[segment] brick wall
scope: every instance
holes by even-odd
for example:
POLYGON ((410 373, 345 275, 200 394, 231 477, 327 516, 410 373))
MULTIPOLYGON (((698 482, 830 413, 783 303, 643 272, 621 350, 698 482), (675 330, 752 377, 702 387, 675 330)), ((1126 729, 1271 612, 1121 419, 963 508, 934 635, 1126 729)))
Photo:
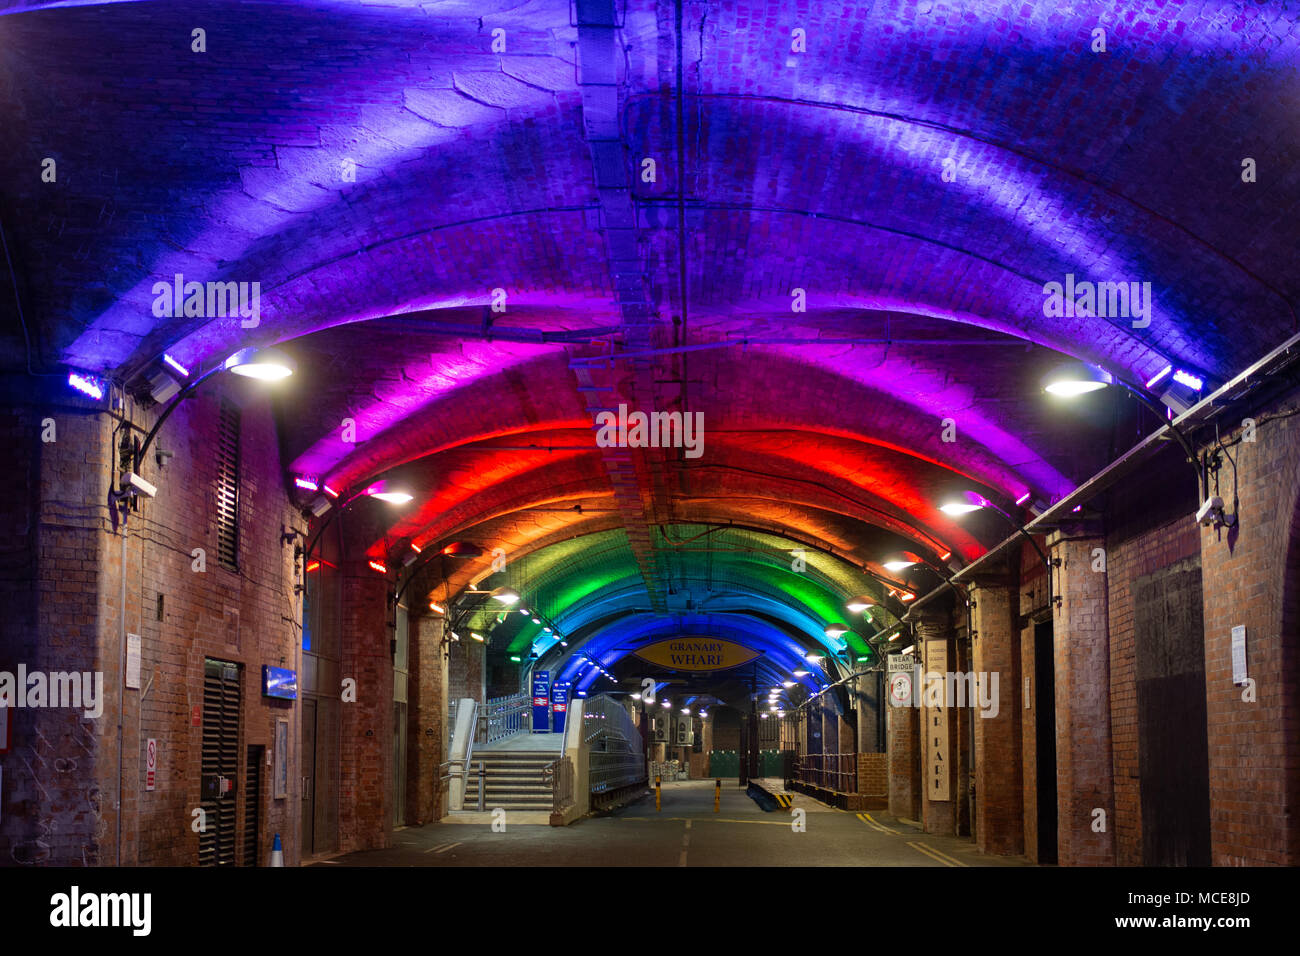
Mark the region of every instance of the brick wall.
MULTIPOLYGON (((1300 492, 1300 416, 1268 420, 1260 414, 1254 442, 1240 441, 1229 449, 1236 462, 1239 523, 1233 530, 1201 528, 1206 680, 1208 706, 1212 857, 1214 865, 1295 865, 1300 859, 1300 828, 1295 821, 1295 807, 1300 804, 1300 736, 1296 731, 1300 705, 1300 492), (1243 699, 1244 688, 1232 683, 1231 628, 1245 625, 1248 674, 1256 682, 1254 703, 1243 699)), ((1231 511, 1232 469, 1226 463, 1220 477, 1220 492, 1231 511)), ((1238 435, 1224 434, 1225 443, 1238 435)))
POLYGON ((1195 508, 1195 488, 1191 469, 1170 455, 1161 463, 1165 478, 1158 484, 1141 480, 1128 481, 1112 492, 1105 540, 1108 595, 1111 729, 1115 808, 1111 824, 1115 837, 1117 865, 1141 865, 1143 860, 1139 752, 1139 741, 1133 582, 1140 578, 1199 553, 1200 544, 1196 528, 1190 517, 1195 508))
POLYGON ((1019 604, 1016 584, 1003 577, 1000 581, 985 580, 970 591, 973 602, 973 670, 979 677, 981 692, 992 705, 984 712, 977 701, 968 701, 963 713, 973 724, 975 744, 975 834, 981 851, 1002 854, 1023 853, 1023 787, 1020 776, 1022 755, 1019 669, 1014 616, 1019 604))
POLYGON ((452 699, 470 698, 483 703, 484 684, 483 680, 486 657, 486 646, 469 638, 469 634, 462 634, 460 641, 452 644, 448 667, 449 695, 452 699))
POLYGON ((857 758, 858 784, 858 793, 867 796, 876 796, 887 797, 889 790, 888 755, 883 753, 858 753, 857 758))
MULTIPOLYGON (((275 429, 266 400, 236 385, 228 394, 242 406, 239 571, 228 571, 218 565, 214 511, 216 408, 222 389, 215 383, 177 409, 161 431, 141 471, 159 490, 130 514, 124 533, 113 531, 106 499, 116 462, 115 420, 103 411, 90 412, 57 395, 19 412, 19 427, 38 428, 42 417, 55 420, 58 439, 36 449, 33 511, 40 605, 35 637, 15 642, 29 668, 102 672, 105 698, 102 717, 86 721, 65 710, 19 714, 14 753, 4 758, 7 808, 0 840, 19 856, 70 864, 194 865, 199 858, 193 811, 199 807, 202 729, 191 721, 192 707, 202 706, 204 656, 243 664, 236 792, 236 861, 243 863, 243 780, 248 747, 272 749, 276 718, 288 718, 290 723, 289 781, 297 783, 297 710, 292 704, 264 700, 259 693, 262 664, 297 668, 297 615, 291 551, 279 541, 281 527, 296 520, 283 490, 275 429), (140 688, 121 689, 122 631, 141 636, 140 688), (149 738, 158 741, 155 790, 146 791, 144 753, 149 738), (160 448, 175 453, 161 468, 151 452, 160 448), (193 549, 204 549, 205 568, 198 571, 193 549)), ((281 833, 288 862, 297 859, 297 789, 278 801, 269 798, 270 773, 264 768, 260 815, 261 856, 268 856, 272 833, 281 833)), ((127 413, 141 436, 159 409, 143 410, 127 402, 127 413)), ((31 534, 13 537, 13 546, 31 548, 31 534)))
POLYGON ((1102 541, 1083 528, 1067 528, 1049 538, 1050 555, 1061 562, 1056 579, 1059 604, 1053 611, 1058 797, 1058 861, 1064 865, 1108 865, 1114 862, 1112 758, 1111 754, 1108 661, 1107 592, 1105 576, 1092 571, 1093 551, 1102 541))
POLYGON ((740 721, 744 718, 733 709, 725 707, 719 707, 711 712, 711 722, 713 727, 712 746, 713 750, 732 751, 740 751, 740 721))
POLYGON ((342 675, 356 680, 357 701, 342 705, 339 851, 386 847, 391 829, 391 804, 393 736, 393 668, 390 644, 393 633, 387 580, 369 567, 364 556, 343 561, 343 578, 342 675))
MULTIPOLYGON (((1022 684, 1027 675, 1030 680, 1030 693, 1022 698, 1017 718, 1020 722, 1023 841, 1025 855, 1033 862, 1038 862, 1038 807, 1037 728, 1036 723, 1038 688, 1035 676, 1036 658, 1034 639, 1035 629, 1033 623, 1019 631, 1020 670, 1022 684)), ((1025 604, 1022 596, 1022 613, 1025 604)))
POLYGON ((410 670, 406 823, 414 826, 440 819, 445 809, 445 791, 438 781, 440 763, 444 760, 450 732, 446 719, 447 659, 442 646, 445 624, 442 618, 425 615, 411 619, 411 655, 408 663, 410 670))
MULTIPOLYGON (((6 438, 11 469, 26 476, 20 493, 5 495, 0 507, 0 597, 4 602, 3 640, 0 644, 0 670, 16 675, 19 664, 34 672, 104 672, 98 640, 100 541, 106 534, 106 510, 86 507, 82 493, 99 501, 107 490, 108 474, 100 417, 76 401, 42 402, 12 395, 13 406, 0 417, 0 433, 6 438)), ((78 866, 114 861, 102 845, 106 834, 115 824, 116 783, 108 794, 97 779, 104 761, 116 758, 104 739, 108 727, 116 728, 114 706, 105 698, 101 717, 86 718, 82 709, 10 709, 11 752, 0 757, 4 778, 0 825, 0 865, 43 863, 78 866)), ((104 698, 111 692, 104 674, 104 698)))

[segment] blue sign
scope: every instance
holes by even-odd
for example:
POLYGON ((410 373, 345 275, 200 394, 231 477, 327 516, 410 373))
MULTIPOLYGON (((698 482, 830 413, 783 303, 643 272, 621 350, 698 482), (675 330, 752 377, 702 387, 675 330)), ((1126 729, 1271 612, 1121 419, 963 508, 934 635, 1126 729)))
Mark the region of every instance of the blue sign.
POLYGON ((552 728, 554 733, 560 733, 564 732, 571 683, 567 682, 557 682, 552 691, 552 728))
POLYGON ((264 696, 292 700, 297 698, 297 675, 296 671, 263 665, 262 671, 264 696))
POLYGON ((550 728, 550 671, 535 671, 532 678, 533 732, 548 732, 550 728))

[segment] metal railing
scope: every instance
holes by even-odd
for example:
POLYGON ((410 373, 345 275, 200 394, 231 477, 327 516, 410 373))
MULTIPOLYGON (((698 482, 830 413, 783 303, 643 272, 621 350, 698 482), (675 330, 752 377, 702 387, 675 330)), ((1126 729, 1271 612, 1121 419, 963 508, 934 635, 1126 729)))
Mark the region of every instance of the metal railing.
POLYGON ((794 772, 794 779, 798 782, 842 793, 857 793, 857 753, 846 754, 802 754, 797 757, 794 772))
POLYGON ((490 699, 480 708, 476 738, 478 743, 491 743, 530 729, 531 725, 532 707, 531 698, 527 692, 503 697, 490 699))
POLYGON ((477 809, 482 812, 485 808, 486 775, 484 762, 479 760, 476 772, 471 761, 449 761, 439 764, 439 782, 440 788, 453 778, 462 777, 467 788, 470 773, 476 773, 478 781, 477 799, 478 803, 477 809), (460 766, 459 770, 449 770, 453 766, 460 766))
POLYGON ((598 695, 585 701, 583 712, 583 741, 589 757, 589 787, 592 794, 604 793, 647 781, 647 768, 640 731, 622 704, 607 695, 598 695))
POLYGON ((574 784, 575 772, 572 760, 567 754, 547 765, 542 771, 543 781, 551 786, 553 798, 553 811, 558 814, 566 807, 571 806, 574 802, 574 784))

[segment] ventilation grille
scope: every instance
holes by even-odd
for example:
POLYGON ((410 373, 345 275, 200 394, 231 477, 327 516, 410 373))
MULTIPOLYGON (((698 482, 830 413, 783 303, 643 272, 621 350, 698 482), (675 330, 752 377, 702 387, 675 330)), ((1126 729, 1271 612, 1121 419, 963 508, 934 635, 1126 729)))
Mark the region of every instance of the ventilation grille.
POLYGON ((218 555, 220 564, 231 570, 238 571, 239 523, 240 415, 238 408, 224 399, 220 406, 217 448, 217 501, 218 555))
MULTIPOLYGON (((238 744, 240 712, 239 665, 206 659, 205 663, 201 771, 204 778, 222 776, 237 781, 239 757, 238 744)), ((235 788, 228 794, 214 799, 204 799, 200 804, 206 815, 206 830, 200 833, 199 866, 233 866, 235 862, 236 805, 235 788)))

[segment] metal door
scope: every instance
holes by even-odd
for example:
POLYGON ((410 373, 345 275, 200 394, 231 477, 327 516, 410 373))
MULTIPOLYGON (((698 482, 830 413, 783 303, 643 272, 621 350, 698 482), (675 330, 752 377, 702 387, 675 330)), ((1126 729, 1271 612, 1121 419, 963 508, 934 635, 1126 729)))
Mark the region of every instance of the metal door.
POLYGON ((316 852, 314 827, 316 743, 317 711, 317 703, 315 699, 305 696, 302 701, 302 808, 301 832, 305 856, 316 852))

